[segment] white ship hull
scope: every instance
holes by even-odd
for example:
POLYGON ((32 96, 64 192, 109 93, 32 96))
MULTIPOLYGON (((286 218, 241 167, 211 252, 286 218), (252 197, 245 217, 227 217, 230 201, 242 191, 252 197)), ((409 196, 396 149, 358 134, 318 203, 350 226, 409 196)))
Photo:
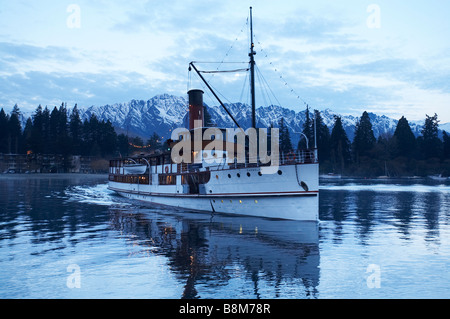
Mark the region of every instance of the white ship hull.
MULTIPOLYGON (((199 194, 188 194, 185 189, 186 185, 181 185, 181 175, 175 185, 141 185, 134 183, 122 183, 110 181, 109 188, 130 199, 156 204, 184 208, 189 210, 263 217, 295 220, 312 221, 318 221, 318 164, 304 164, 286 165, 280 167, 281 173, 259 175, 260 168, 256 167, 211 171, 210 180, 200 190, 199 194)), ((151 174, 153 182, 158 178, 158 174, 151 174)))

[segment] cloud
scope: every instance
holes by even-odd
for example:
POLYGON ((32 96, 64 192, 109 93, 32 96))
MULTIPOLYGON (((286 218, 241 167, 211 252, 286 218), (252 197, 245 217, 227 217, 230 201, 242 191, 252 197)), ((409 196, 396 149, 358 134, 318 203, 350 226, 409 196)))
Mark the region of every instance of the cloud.
MULTIPOLYGON (((248 61, 248 0, 220 2, 185 0, 169 2, 136 0, 131 3, 98 1, 90 2, 80 0, 81 16, 81 29, 70 29, 66 27, 67 4, 46 2, 29 8, 23 4, 8 3, 0 14, 0 105, 30 105, 73 101, 82 105, 115 103, 132 99, 147 99, 156 94, 165 93, 184 95, 187 88, 187 69, 189 61, 248 61)), ((442 4, 431 0, 430 6, 416 3, 401 6, 380 0, 381 16, 381 28, 376 30, 367 28, 367 5, 360 2, 312 2, 287 1, 280 3, 261 1, 254 5, 254 22, 257 65, 282 106, 299 110, 305 101, 315 108, 322 109, 328 107, 343 113, 347 110, 358 113, 365 109, 378 110, 391 114, 404 113, 416 118, 422 118, 425 112, 438 114, 449 121, 450 64, 445 29, 448 25, 442 4), (443 30, 437 32, 437 25, 443 30)), ((230 77, 226 74, 210 77, 215 88, 233 102, 242 97, 244 77, 230 77)), ((200 67, 216 69, 218 65, 203 65, 200 67)), ((193 74, 194 85, 201 85, 193 74)), ((257 103, 262 104, 265 100, 258 96, 257 103)), ((222 63, 221 68, 225 70, 229 66, 222 63)))
POLYGON ((59 105, 63 102, 67 102, 70 106, 76 103, 80 106, 102 105, 109 103, 124 102, 136 98, 148 99, 149 89, 158 92, 160 88, 155 89, 146 83, 140 83, 134 80, 139 78, 141 74, 133 73, 125 73, 121 72, 104 74, 80 73, 76 74, 47 73, 32 71, 25 74, 16 74, 0 78, 0 86, 4 92, 11 92, 7 95, 0 95, 0 106, 9 109, 17 102, 20 108, 31 109, 36 108, 39 104, 51 106, 59 105))

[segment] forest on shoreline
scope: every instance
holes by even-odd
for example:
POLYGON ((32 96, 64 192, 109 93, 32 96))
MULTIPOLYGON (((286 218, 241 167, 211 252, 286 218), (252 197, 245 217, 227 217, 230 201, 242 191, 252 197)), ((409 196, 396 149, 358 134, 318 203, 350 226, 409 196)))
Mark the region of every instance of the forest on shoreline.
MULTIPOLYGON (((353 141, 349 140, 343 127, 341 117, 336 116, 333 127, 329 128, 324 123, 319 111, 315 110, 311 114, 308 107, 302 133, 307 137, 309 148, 317 143, 321 173, 333 173, 358 177, 368 177, 387 176, 392 177, 437 175, 450 176, 450 135, 443 130, 441 139, 439 135, 437 114, 430 116, 426 115, 425 122, 420 136, 415 137, 406 118, 400 118, 393 135, 386 134, 375 138, 368 113, 364 112, 357 122, 353 141)), ((129 137, 124 134, 117 134, 111 121, 100 121, 94 114, 88 119, 82 121, 76 104, 69 114, 66 104, 62 103, 60 107, 49 108, 38 105, 32 117, 28 118, 23 129, 20 120, 20 109, 16 104, 10 114, 0 109, 0 154, 53 154, 90 156, 107 159, 112 157, 127 156, 143 150, 147 152, 160 151, 168 147, 155 131, 146 141, 139 137, 129 137)), ((282 117, 277 124, 280 130, 280 151, 286 153, 299 148, 306 149, 306 139, 302 138, 297 145, 292 145, 289 132, 282 117)), ((205 123, 209 121, 205 113, 205 123)))
MULTIPOLYGON (((307 137, 309 146, 317 144, 321 174, 333 173, 348 176, 373 178, 378 176, 395 177, 425 176, 434 175, 450 176, 450 135, 446 132, 442 131, 442 140, 439 136, 439 122, 437 113, 431 116, 426 115, 425 121, 420 136, 416 137, 413 133, 407 119, 403 115, 399 120, 393 135, 386 134, 380 135, 376 140, 369 115, 365 110, 356 123, 353 141, 350 141, 343 127, 341 117, 335 116, 334 126, 330 128, 325 125, 319 111, 315 109, 312 116, 307 108, 305 122, 303 126, 302 136, 307 136, 299 141, 297 148, 306 148, 306 139, 307 137)), ((286 152, 294 148, 291 142, 289 132, 281 119, 279 123, 280 131, 280 151, 286 152)))

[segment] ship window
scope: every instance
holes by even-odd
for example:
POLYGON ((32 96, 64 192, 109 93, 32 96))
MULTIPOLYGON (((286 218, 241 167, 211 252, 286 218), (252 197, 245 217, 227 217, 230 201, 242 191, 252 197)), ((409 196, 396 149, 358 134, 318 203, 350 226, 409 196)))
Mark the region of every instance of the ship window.
POLYGON ((262 176, 262 172, 260 170, 258 173, 259 176, 262 176))
POLYGON ((280 170, 278 170, 278 175, 282 175, 282 171, 280 170))
POLYGON ((216 175, 216 179, 219 179, 219 177, 220 176, 216 175))
POLYGON ((239 200, 239 203, 242 204, 242 200, 239 200))
POLYGON ((240 177, 240 175, 241 174, 237 173, 237 177, 240 177))
POLYGON ((228 174, 228 178, 231 178, 231 174, 228 174))
POLYGON ((174 175, 170 175, 160 174, 158 177, 160 186, 161 185, 176 185, 176 176, 174 175))
POLYGON ((256 200, 253 201, 257 204, 259 202, 256 200))
POLYGON ((250 177, 251 176, 250 172, 247 172, 247 176, 250 177))

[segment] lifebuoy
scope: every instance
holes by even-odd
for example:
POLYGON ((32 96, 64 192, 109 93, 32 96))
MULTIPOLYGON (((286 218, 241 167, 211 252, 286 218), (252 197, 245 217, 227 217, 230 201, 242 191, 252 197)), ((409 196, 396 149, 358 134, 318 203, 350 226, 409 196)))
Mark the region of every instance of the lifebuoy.
POLYGON ((295 153, 291 152, 290 151, 287 155, 287 160, 290 161, 295 161, 296 159, 295 153))
POLYGON ((169 172, 169 168, 167 165, 165 168, 165 173, 168 173, 169 172))

